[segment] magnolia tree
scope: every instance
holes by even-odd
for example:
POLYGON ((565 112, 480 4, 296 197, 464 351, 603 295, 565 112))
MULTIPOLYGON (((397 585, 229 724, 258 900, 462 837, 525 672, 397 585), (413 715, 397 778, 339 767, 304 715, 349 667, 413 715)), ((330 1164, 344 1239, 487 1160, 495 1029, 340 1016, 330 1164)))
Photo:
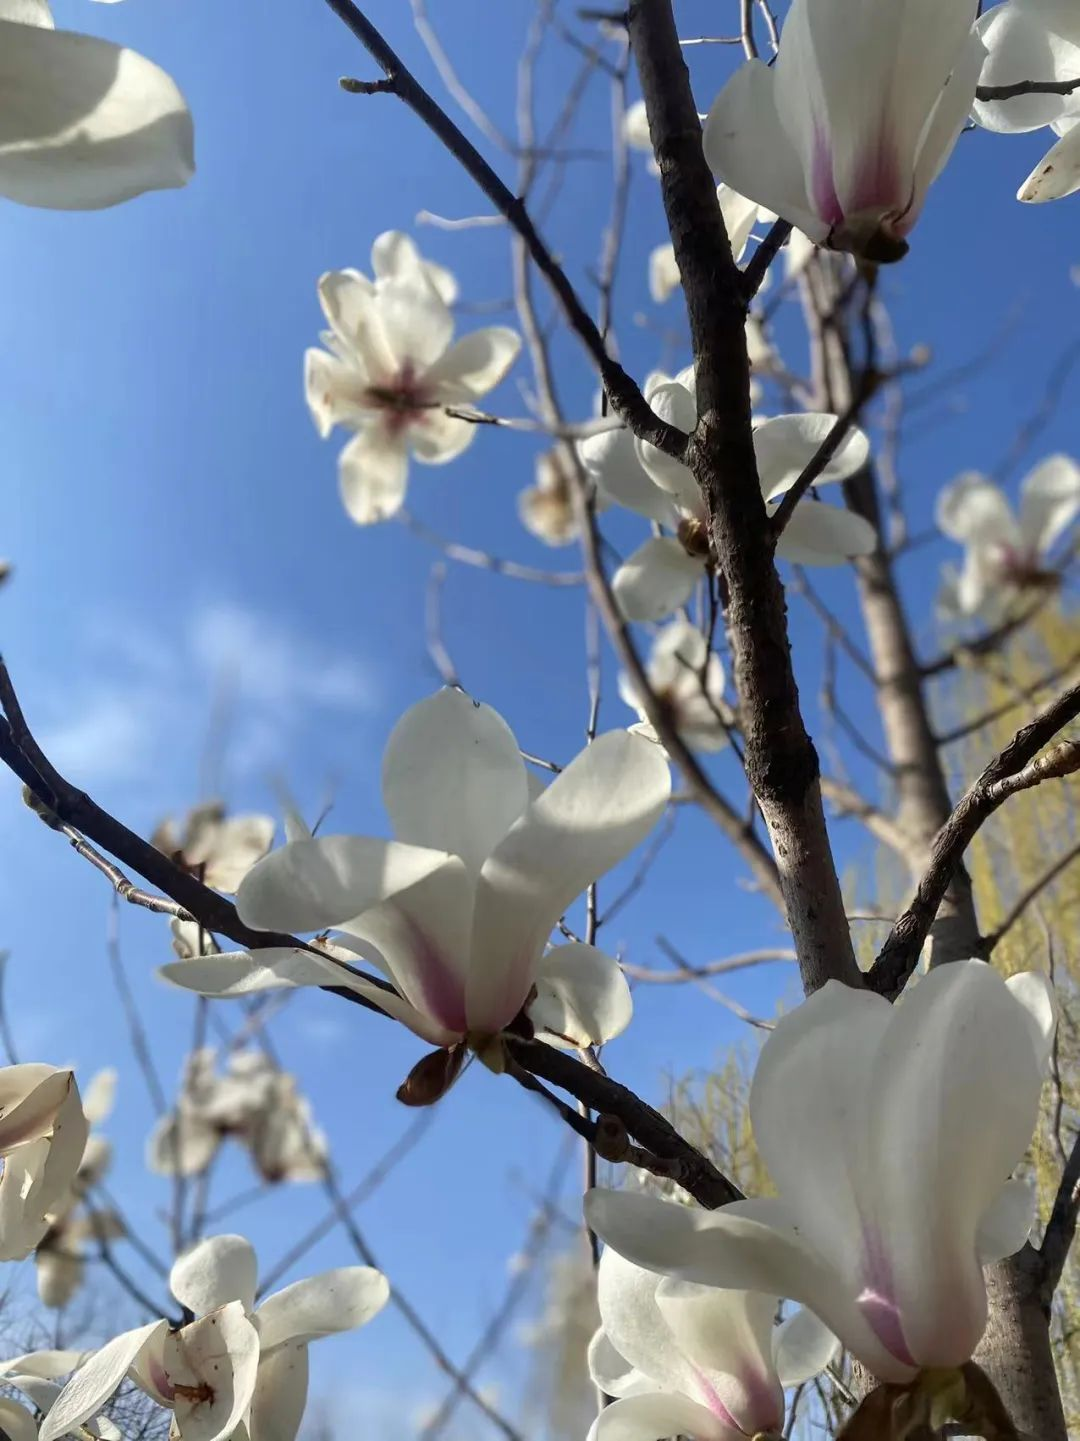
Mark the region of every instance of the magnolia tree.
MULTIPOLYGON (((1066 453, 1040 456, 1013 496, 972 471, 941 489, 935 519, 953 554, 922 614, 908 610, 897 575, 912 550, 895 456, 905 383, 930 357, 894 347, 881 279, 919 243, 918 219, 950 185, 949 160, 963 130, 1055 132, 1018 199, 1042 205, 1080 190, 1080 17, 1066 0, 1005 0, 980 16, 977 0, 755 0, 712 9, 719 35, 688 34, 672 0, 632 0, 626 11, 568 10, 537 0, 519 72, 519 135, 511 142, 463 86, 420 1, 385 34, 353 0, 327 0, 364 78, 343 80, 375 144, 411 113, 428 129, 431 165, 455 166, 483 206, 509 237, 514 279, 513 324, 474 325, 454 275, 411 235, 370 225, 370 261, 317 279, 325 328, 303 363, 303 392, 355 531, 358 557, 409 526, 444 557, 535 588, 576 585, 590 623, 589 710, 580 753, 544 760, 523 749, 493 696, 465 692, 442 639, 434 590, 429 645, 445 684, 404 712, 387 735, 380 771, 387 824, 334 815, 335 834, 286 798, 275 815, 235 815, 207 800, 145 840, 59 772, 35 739, 7 670, 0 667, 0 754, 32 810, 159 928, 160 1013, 199 1001, 200 1030, 175 1096, 161 1094, 146 1161, 173 1194, 172 1255, 148 1254, 173 1298, 164 1308, 143 1295, 119 1256, 148 1247, 105 1190, 113 1078, 103 1073, 79 1092, 73 1072, 35 1061, 0 1070, 0 1258, 35 1257, 41 1305, 64 1314, 102 1259, 143 1314, 3 1360, 0 1430, 11 1440, 142 1435, 162 1424, 181 1441, 292 1441, 305 1416, 309 1344, 396 1306, 454 1385, 428 1436, 463 1397, 511 1441, 525 1434, 474 1383, 477 1355, 458 1367, 432 1329, 373 1262, 301 1083, 277 1063, 268 1028, 299 988, 315 988, 357 1028, 398 1025, 415 1037, 415 1064, 385 1084, 406 1107, 454 1107, 476 1061, 585 1149, 587 1269, 565 1257, 558 1328, 595 1385, 594 1441, 760 1441, 823 1425, 844 1438, 1064 1438, 1067 1432, 1050 1325, 1080 1210, 1080 1148, 1061 1029, 1075 1030, 1076 989, 1048 946, 1009 959, 998 943, 1067 873, 1079 850, 1058 826, 1030 883, 1000 883, 1005 918, 981 916, 966 857, 1012 796, 1066 792, 1080 763, 1075 645, 1032 680, 1009 679, 1013 660, 1050 615, 1068 637, 1080 467, 1066 453), (706 1141, 621 1083, 615 1037, 649 1023, 650 981, 692 981, 784 954, 796 962, 805 998, 774 1022, 740 1013, 768 1033, 733 1125, 752 1128, 753 1165, 729 1176, 706 1141), (665 836, 695 806, 706 819, 717 868, 739 865, 790 935, 790 948, 659 974, 602 941, 612 910, 646 885, 665 836), (442 538, 404 507, 420 466, 442 467, 429 492, 454 485, 452 462, 498 427, 522 445, 536 479, 520 489, 520 523, 545 545, 581 551, 581 573, 549 571, 442 538), (265 1189, 290 1181, 324 1188, 351 1263, 264 1294, 250 1242, 212 1225, 210 1170, 225 1145, 242 1148, 265 1189), (539 218, 586 83, 613 93, 611 216, 588 292, 564 268, 539 218), (648 263, 652 299, 684 308, 689 334, 631 371, 619 361, 614 293, 625 234, 657 184, 668 224, 648 263), (890 859, 875 918, 889 926, 875 957, 856 944, 829 833, 837 817, 854 817, 890 859), (787 606, 798 602, 823 625, 822 706, 805 708, 794 675, 787 606), (949 732, 935 690, 964 672, 996 676, 995 704, 949 732), (536 129, 537 64, 544 47, 580 67, 548 136, 536 129), (848 721, 824 771, 807 724, 844 717, 845 666, 872 701, 874 725, 848 721), (685 57, 712 41, 735 57, 719 94, 693 88, 685 57), (596 394, 564 400, 558 356, 571 340, 594 368, 596 394), (424 88, 395 48, 425 44, 447 92, 424 88), (868 794, 842 769, 845 749, 872 753, 883 779, 868 794), (1052 1111, 1059 1154, 1048 1182, 1031 1149, 1052 1111), (527 415, 490 397, 512 372, 524 383, 527 415), (950 746, 965 737, 976 778, 959 784, 950 746), (624 889, 604 911, 596 883, 621 866, 624 889), (603 693, 607 645, 619 668, 617 695, 603 693)), ((193 181, 193 121, 174 82, 147 57, 54 25, 45 0, 0 0, 0 192, 20 204, 84 211, 193 181)), ((486 1344, 493 1345, 556 1218, 542 1207, 486 1344)), ((145 1062, 144 1021, 131 1009, 132 1038, 145 1062)))

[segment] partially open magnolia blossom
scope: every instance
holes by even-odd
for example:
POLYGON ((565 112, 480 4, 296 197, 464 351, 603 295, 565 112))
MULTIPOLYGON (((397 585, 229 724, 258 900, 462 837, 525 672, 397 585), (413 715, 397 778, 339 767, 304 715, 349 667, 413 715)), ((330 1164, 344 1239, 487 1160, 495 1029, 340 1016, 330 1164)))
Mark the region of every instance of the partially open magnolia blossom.
MULTIPOLYGON (((668 713, 678 734, 691 749, 714 751, 727 745, 727 731, 723 722, 725 674, 719 655, 710 652, 706 638, 696 626, 680 617, 669 622, 655 636, 646 669, 650 688, 668 713)), ((651 734, 652 730, 633 679, 624 672, 618 679, 619 693, 626 704, 638 711, 644 728, 651 734)))
POLYGON ((922 1368, 954 1369, 969 1361, 986 1325, 988 1305, 982 1267, 1021 1248, 1036 1214, 1033 1189, 1009 1175, 1022 1162, 1036 1122, 1055 1026, 1054 996, 1044 976, 1026 972, 1005 981, 984 961, 945 963, 927 974, 895 1006, 874 993, 831 981, 778 1023, 762 1050, 751 1088, 749 1113, 755 1139, 777 1193, 707 1211, 628 1192, 592 1191, 585 1202, 589 1224, 618 1252, 647 1268, 700 1284, 783 1296, 811 1308, 853 1354, 882 1382, 907 1382, 922 1368))
POLYGON ((810 1380, 829 1363, 838 1348, 837 1338, 810 1311, 799 1311, 777 1327, 778 1297, 739 1290, 724 1290, 659 1276, 630 1262, 609 1246, 602 1255, 598 1276, 598 1294, 602 1325, 589 1347, 590 1371, 598 1388, 616 1400, 600 1412, 589 1433, 591 1441, 656 1441, 656 1437, 687 1436, 696 1441, 735 1441, 783 1432, 785 1415, 784 1388, 810 1380))
POLYGON ((228 1235, 207 1238, 177 1260, 169 1276, 174 1297, 196 1317, 176 1332, 163 1319, 121 1334, 87 1359, 60 1352, 50 1370, 72 1371, 71 1378, 48 1410, 39 1441, 50 1441, 73 1432, 97 1414, 126 1377, 132 1380, 154 1400, 174 1413, 170 1434, 178 1441, 222 1441, 244 1435, 248 1441, 293 1441, 301 1425, 307 1393, 309 1343, 321 1337, 362 1327, 382 1309, 390 1294, 384 1275, 369 1267, 339 1268, 292 1284, 256 1303, 257 1262, 253 1248, 242 1236, 228 1235))
MULTIPOLYGON (((651 537, 622 564, 613 576, 613 588, 626 618, 647 623, 662 620, 685 603, 712 561, 704 501, 692 473, 685 465, 621 429, 593 435, 580 443, 580 454, 601 491, 610 499, 675 533, 651 537)), ((844 508, 824 505, 808 494, 796 507, 777 544, 777 555, 800 564, 835 565, 873 550, 877 537, 867 521, 844 508)), ((779 415, 755 424, 753 440, 762 494, 770 515, 816 453, 837 418, 823 413, 779 415)), ((672 378, 658 373, 646 380, 645 395, 658 415, 683 430, 692 431, 698 419, 692 367, 672 378)), ((852 428, 815 483, 840 481, 858 472, 869 456, 869 440, 859 428, 852 428)))
POLYGON ((705 156, 717 176, 798 227, 814 241, 884 262, 902 257, 929 187, 947 161, 971 107, 985 50, 973 28, 978 0, 867 0, 854 6, 847 0, 794 0, 785 22, 775 63, 748 60, 728 81, 711 108, 704 130, 705 156))
POLYGON ((1037 588, 1058 584, 1058 574, 1048 562, 1049 553, 1080 513, 1080 467, 1067 455, 1050 456, 1029 473, 1021 484, 1019 514, 1015 516, 1002 490, 979 472, 967 472, 942 490, 937 500, 936 519, 942 533, 966 547, 963 565, 958 575, 951 566, 946 569, 939 603, 944 614, 967 616, 979 615, 991 623, 1003 617, 1019 598, 1037 588))
POLYGON ((325 1136, 314 1124, 308 1102, 299 1094, 295 1078, 277 1067, 261 1050, 232 1050, 227 1057, 223 1074, 216 1070, 218 1055, 212 1048, 200 1048, 187 1058, 177 1106, 157 1122, 147 1143, 147 1165, 156 1175, 191 1176, 206 1170, 224 1141, 230 1137, 245 1146, 260 1177, 269 1183, 316 1180, 325 1174, 327 1143, 325 1136))
MULTIPOLYGON (((1069 83, 1080 78, 1080 9, 1068 0, 1010 0, 984 13, 977 27, 988 53, 979 81, 982 86, 1008 86, 1024 81, 1069 83)), ((1042 202, 1070 195, 1080 188, 1080 87, 1067 94, 1020 94, 1007 100, 975 101, 971 115, 982 127, 1004 133, 1027 132, 1048 126, 1060 137, 1021 187, 1017 198, 1026 202, 1042 202)))
POLYGON ((122 202, 149 190, 183 186, 194 173, 192 119, 174 81, 155 64, 130 49, 85 35, 56 30, 47 0, 0 0, 0 196, 23 204, 58 209, 96 209, 122 202))
POLYGON ((0 1068, 0 1155, 3 1159, 3 1173, 0 1179, 0 1260, 20 1259, 30 1254, 49 1229, 49 1212, 68 1194, 84 1153, 88 1129, 73 1072, 43 1064, 28 1063, 0 1068))
POLYGON ((566 472, 566 463, 558 451, 553 449, 542 453, 536 458, 535 485, 520 492, 518 499, 518 509, 521 522, 530 533, 547 545, 560 546, 570 543, 578 536, 579 528, 572 499, 571 478, 566 472))
POLYGON ((325 438, 337 424, 355 433, 338 460, 342 502, 355 523, 367 525, 389 518, 399 510, 405 498, 409 455, 425 464, 443 464, 462 454, 474 438, 477 425, 447 413, 447 407, 470 407, 500 383, 518 355, 521 338, 505 327, 482 328, 452 343, 454 323, 449 304, 457 287, 448 272, 421 259, 413 243, 397 231, 379 235, 372 249, 373 280, 353 269, 324 273, 318 284, 319 299, 330 328, 321 337, 326 350, 310 348, 305 355, 305 388, 308 405, 320 435, 325 438))
POLYGON ((212 888, 233 895, 244 875, 271 848, 275 829, 273 817, 260 814, 246 814, 227 816, 224 805, 218 801, 212 801, 193 807, 179 828, 171 816, 160 822, 150 842, 212 888))
POLYGON ((277 986, 334 985, 354 989, 437 1047, 455 1047, 466 1040, 496 1065, 487 1043, 526 1012, 530 1026, 545 1039, 575 1047, 605 1041, 622 1031, 631 1016, 628 987, 616 962, 591 946, 575 942, 546 949, 550 934, 571 903, 645 838, 668 802, 671 776, 663 752, 641 738, 620 730, 601 735, 539 792, 531 783, 512 732, 496 711, 448 688, 410 708, 392 732, 383 758, 383 795, 396 840, 340 836, 299 839, 271 853, 250 872, 238 892, 238 908, 247 925, 306 933, 334 928, 337 944, 323 951, 275 949, 198 959, 161 968, 166 979, 209 996, 238 996, 277 986), (359 956, 377 966, 392 984, 384 988, 356 975, 337 958, 359 956))

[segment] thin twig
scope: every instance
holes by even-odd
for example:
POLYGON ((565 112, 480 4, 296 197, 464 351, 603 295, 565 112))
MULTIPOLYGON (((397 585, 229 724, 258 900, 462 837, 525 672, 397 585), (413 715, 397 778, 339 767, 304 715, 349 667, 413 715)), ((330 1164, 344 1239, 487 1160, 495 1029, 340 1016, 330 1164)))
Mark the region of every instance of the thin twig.
POLYGON ((991 953, 1032 904, 1051 885, 1080 857, 1080 842, 1077 842, 1051 865, 1047 870, 1018 897, 1000 924, 983 938, 987 954, 991 953))

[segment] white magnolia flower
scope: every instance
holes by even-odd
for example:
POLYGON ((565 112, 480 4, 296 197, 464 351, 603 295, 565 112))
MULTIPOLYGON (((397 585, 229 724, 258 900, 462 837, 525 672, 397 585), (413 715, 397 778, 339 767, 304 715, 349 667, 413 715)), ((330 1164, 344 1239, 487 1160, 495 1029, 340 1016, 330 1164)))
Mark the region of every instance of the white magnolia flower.
MULTIPOLYGON (((151 843, 159 850, 172 857, 213 889, 233 895, 245 874, 271 848, 275 829, 273 817, 260 814, 243 814, 228 818, 222 802, 212 801, 193 808, 185 819, 181 830, 170 816, 160 824, 151 838, 151 843)), ((191 922, 181 924, 191 928, 191 922)))
POLYGON ((173 1333, 164 1319, 122 1334, 79 1364, 71 1353, 57 1353, 62 1370, 78 1367, 48 1412, 39 1441, 52 1441, 78 1429, 98 1412, 127 1376, 174 1415, 171 1434, 178 1441, 221 1441, 244 1434, 248 1441, 294 1441, 306 1403, 309 1343, 323 1336, 360 1328, 380 1311, 390 1294, 383 1274, 369 1267, 340 1268, 295 1283, 255 1304, 257 1261, 251 1245, 239 1235, 209 1237, 175 1262, 169 1284, 177 1300, 195 1314, 196 1320, 173 1333))
POLYGON ((667 760, 653 744, 620 730, 600 736, 534 798, 516 740, 500 715, 454 690, 445 690, 409 709, 391 734, 383 760, 383 795, 396 840, 341 836, 298 840, 275 851, 251 871, 238 892, 239 911, 250 926, 304 932, 335 928, 338 946, 321 955, 309 950, 270 949, 178 963, 161 969, 167 979, 210 996, 237 996, 277 986, 334 985, 355 989, 435 1046, 451 1047, 467 1039, 479 1049, 526 1010, 535 1031, 559 1044, 584 1045, 609 1039, 623 1030, 630 1016, 629 992, 617 963, 592 947, 576 943, 546 949, 550 932, 575 898, 638 845, 662 813, 671 790, 667 760), (379 989, 340 965, 334 956, 360 956, 379 967, 395 989, 379 989))
MULTIPOLYGON (((1068 0, 1010 0, 982 15, 977 28, 989 53, 978 83, 987 86, 1005 86, 1025 81, 1062 82, 1080 79, 1080 11, 1068 0)), ((1008 100, 975 101, 971 115, 981 126, 1003 133, 1026 132, 1050 126, 1060 138, 1020 188, 1018 199, 1027 202, 1042 202, 1070 195, 1080 188, 1080 87, 1068 95, 1024 94, 1008 100)))
POLYGON ((449 307, 455 284, 449 273, 422 260, 409 239, 394 231, 379 236, 372 247, 373 280, 354 270, 328 272, 319 280, 319 298, 330 329, 321 336, 327 350, 309 349, 305 357, 305 394, 317 429, 324 438, 339 424, 355 433, 340 455, 339 476, 343 504, 354 521, 366 525, 388 518, 399 510, 405 497, 409 453, 425 464, 444 464, 462 453, 475 437, 476 425, 447 414, 445 407, 470 407, 501 382, 518 354, 521 338, 503 326, 480 329, 452 344, 453 320, 449 307))
POLYGON ((69 1192, 84 1152, 88 1129, 72 1071, 31 1063, 0 1068, 0 1155, 4 1161, 0 1187, 0 1260, 20 1259, 30 1253, 48 1231, 50 1210, 69 1192))
POLYGON ((192 123, 185 102, 172 79, 149 60, 129 49, 95 38, 56 29, 47 0, 0 0, 0 195, 23 204, 58 209, 96 209, 115 204, 150 190, 183 186, 194 170, 192 123))
POLYGON ((281 1182, 314 1182, 325 1176, 328 1147, 326 1135, 314 1125, 309 1102, 299 1093, 295 1077, 275 1069, 268 1083, 264 1104, 253 1114, 246 1139, 252 1160, 261 1177, 270 1184, 281 1182))
MULTIPOLYGON (((675 533, 651 538, 628 558, 613 576, 613 588, 626 617, 633 621, 658 622, 686 603, 711 561, 704 501, 689 468, 622 429, 592 436, 580 443, 580 454, 598 486, 610 499, 675 533)), ((844 508, 826 506, 807 495, 795 509, 777 544, 777 556, 806 565, 839 565, 852 556, 872 552, 877 539, 867 521, 844 508)), ((815 454, 836 421, 834 416, 816 413, 777 416, 756 425, 753 438, 762 492, 770 515, 815 454)), ((645 395, 662 419, 690 432, 698 420, 691 369, 673 379, 655 375, 646 383, 645 395)), ((857 472, 869 458, 869 441, 862 431, 853 427, 816 483, 840 481, 857 472)))
POLYGON ((712 106, 704 131, 705 155, 716 175, 792 223, 813 240, 882 261, 898 259, 907 249, 906 237, 916 223, 929 186, 949 157, 972 103, 985 49, 973 28, 978 0, 867 0, 854 7, 846 0, 794 0, 785 22, 774 65, 748 60, 727 83, 712 106))
POLYGON ((642 98, 627 107, 623 119, 623 135, 626 142, 630 147, 648 155, 650 172, 655 175, 659 175, 659 168, 654 155, 645 102, 642 98))
MULTIPOLYGON (((725 678, 722 662, 715 653, 709 653, 707 641, 698 628, 681 617, 672 620, 655 636, 646 669, 649 686, 669 714, 679 735, 691 749, 714 751, 727 744, 727 733, 722 721, 725 678)), ((637 711, 643 723, 648 724, 648 717, 631 677, 621 672, 618 683, 619 693, 626 704, 637 711)))
POLYGON ((956 1368, 969 1360, 987 1322, 984 1266, 1021 1248, 1034 1218, 1034 1196, 1028 1184, 1006 1178, 1023 1159, 1036 1121, 1055 1023, 1053 995, 1044 977, 1028 972, 1005 981, 984 962, 971 960, 935 968, 895 1006, 875 994, 832 981, 779 1022, 763 1048, 751 1089, 749 1118, 777 1195, 704 1211, 637 1194, 594 1190, 585 1203, 589 1224, 612 1246, 638 1264, 689 1282, 787 1297, 809 1307, 881 1381, 904 1382, 924 1367, 956 1368))
POLYGON ((1022 481, 1019 515, 1015 517, 1002 490, 978 472, 968 472, 943 489, 937 502, 936 519, 942 533, 966 547, 962 572, 947 571, 941 601, 943 611, 964 616, 979 614, 991 621, 1001 617, 1025 590, 1056 583, 1056 574, 1046 561, 1049 553, 1080 512, 1080 467, 1066 455, 1054 455, 1043 461, 1022 481))
POLYGON ((839 1342, 811 1312, 803 1310, 776 1327, 777 1296, 704 1286, 660 1276, 631 1263, 608 1246, 602 1255, 597 1284, 602 1323, 589 1348, 590 1371, 598 1387, 617 1400, 600 1412, 590 1432, 590 1441, 652 1441, 661 1436, 687 1436, 696 1441, 735 1441, 783 1432, 785 1413, 784 1388, 805 1382, 820 1372, 834 1356, 839 1342))
POLYGON ((536 461, 535 485, 521 492, 518 498, 518 508, 521 522, 532 535, 550 546, 562 546, 574 540, 579 532, 572 498, 571 477, 566 473, 565 462, 557 449, 539 454, 536 461))
MULTIPOLYGON (((729 186, 722 184, 717 189, 717 195, 735 263, 739 263, 743 257, 754 226, 769 215, 763 212, 756 202, 747 199, 729 186)), ((649 275, 650 293, 655 303, 664 303, 682 282, 675 258, 674 248, 670 243, 658 247, 651 252, 649 262, 649 275)))

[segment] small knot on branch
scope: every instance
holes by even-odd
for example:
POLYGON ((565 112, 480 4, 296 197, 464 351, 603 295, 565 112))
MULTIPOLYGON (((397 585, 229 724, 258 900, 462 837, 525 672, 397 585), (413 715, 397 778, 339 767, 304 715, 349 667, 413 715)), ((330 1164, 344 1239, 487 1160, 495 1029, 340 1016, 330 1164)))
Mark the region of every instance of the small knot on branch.
POLYGON ((344 76, 339 79, 339 87, 347 93, 354 94, 368 95, 388 93, 396 94, 398 89, 396 78, 391 75, 372 81, 365 81, 354 77, 344 76))

